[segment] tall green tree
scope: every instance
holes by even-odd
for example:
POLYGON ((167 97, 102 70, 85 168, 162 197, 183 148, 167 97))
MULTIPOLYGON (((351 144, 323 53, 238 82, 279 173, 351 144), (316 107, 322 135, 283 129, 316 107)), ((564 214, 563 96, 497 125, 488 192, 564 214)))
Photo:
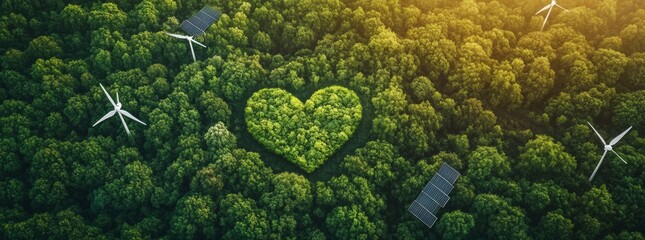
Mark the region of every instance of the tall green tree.
POLYGON ((474 226, 475 225, 474 218, 471 214, 465 213, 458 210, 456 211, 447 213, 442 216, 437 225, 438 231, 442 233, 442 237, 445 239, 464 239, 467 237, 474 226))
POLYGON ((526 177, 534 179, 568 179, 573 175, 577 165, 575 158, 565 151, 565 147, 555 141, 550 137, 542 135, 538 135, 535 139, 531 140, 523 147, 518 159, 519 161, 516 167, 526 177))
POLYGON ((215 237, 215 231, 217 218, 215 214, 216 203, 208 196, 193 195, 182 198, 179 202, 176 208, 171 221, 171 232, 178 238, 184 239, 205 238, 210 238, 215 237))

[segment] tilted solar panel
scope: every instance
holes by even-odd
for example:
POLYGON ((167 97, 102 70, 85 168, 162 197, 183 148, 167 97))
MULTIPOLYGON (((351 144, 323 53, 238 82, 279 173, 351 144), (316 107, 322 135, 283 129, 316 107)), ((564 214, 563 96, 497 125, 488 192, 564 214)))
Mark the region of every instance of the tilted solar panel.
POLYGON ((460 175, 456 170, 444 162, 440 169, 426 185, 417 198, 410 206, 408 209, 411 213, 430 228, 437 220, 436 214, 440 208, 445 206, 450 199, 449 194, 454 187, 453 185, 460 175))
POLYGON ((429 211, 433 213, 435 213, 439 210, 440 206, 440 205, 437 201, 433 199, 427 194, 423 192, 421 192, 417 198, 416 201, 429 211))
POLYGON ((407 210, 414 215, 414 216, 420 220, 427 226, 428 226, 430 229, 437 220, 437 217, 426 209, 416 201, 414 201, 407 210))
POLYGON ((433 177, 428 184, 432 184, 434 185, 447 195, 448 194, 450 193, 453 188, 453 185, 451 184, 445 179, 441 176, 437 174, 433 176, 433 177))
POLYGON ((221 15, 221 13, 216 11, 213 9, 209 7, 204 7, 203 9, 196 13, 196 16, 201 20, 204 22, 211 24, 219 19, 221 15))
POLYGON ((449 201, 450 197, 439 189, 438 187, 433 184, 427 184, 422 193, 425 193, 442 207, 445 207, 446 203, 449 201))
POLYGON ((438 172, 438 174, 445 178, 452 186, 456 182, 457 178, 461 175, 456 170, 444 162, 438 172))
POLYGON ((188 19, 182 22, 180 26, 183 30, 191 36, 198 36, 204 34, 206 30, 209 26, 220 18, 221 14, 215 10, 207 6, 200 10, 195 15, 188 19))
POLYGON ((187 20, 181 23, 180 28, 184 30, 188 35, 193 36, 198 36, 204 34, 204 31, 203 31, 193 24, 187 20))

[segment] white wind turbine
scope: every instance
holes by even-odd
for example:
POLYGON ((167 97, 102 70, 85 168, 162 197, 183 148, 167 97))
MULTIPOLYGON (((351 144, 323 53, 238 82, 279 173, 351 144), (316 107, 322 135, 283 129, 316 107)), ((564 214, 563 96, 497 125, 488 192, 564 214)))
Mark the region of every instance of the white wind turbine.
POLYGON ((559 7, 566 11, 570 11, 557 4, 556 1, 556 0, 552 0, 550 4, 545 6, 545 7, 538 11, 535 15, 536 15, 548 9, 549 10, 544 20, 541 30, 542 31, 546 23, 553 8, 555 6, 559 7))
POLYGON ((208 6, 206 6, 203 8, 194 15, 181 23, 180 28, 185 31, 189 35, 184 35, 174 34, 166 32, 167 36, 168 35, 176 38, 188 40, 190 47, 192 55, 194 62, 196 59, 192 43, 195 43, 201 46, 207 48, 204 44, 198 42, 193 39, 195 36, 199 36, 205 34, 206 29, 221 17, 221 13, 214 9, 208 6))
POLYGON ((168 35, 176 38, 189 40, 188 41, 192 55, 193 60, 196 62, 196 59, 192 43, 194 42, 195 43, 201 46, 206 48, 207 47, 203 44, 193 39, 193 36, 182 35, 165 32, 168 35))
POLYGON ((125 129, 129 136, 130 132, 127 125, 124 120, 123 115, 135 121, 144 125, 146 125, 146 124, 135 117, 128 112, 124 110, 121 109, 122 106, 119 100, 118 93, 118 91, 116 94, 117 100, 116 104, 113 100, 109 94, 102 85, 101 83, 100 85, 103 91, 106 95, 111 103, 114 107, 114 110, 113 110, 109 112, 95 123, 92 127, 109 118, 118 113, 118 114, 125 129))
POLYGON ((593 126, 588 122, 589 126, 591 126, 591 127, 598 136, 604 145, 604 152, 598 164, 589 179, 590 182, 593 179, 601 164, 607 152, 610 151, 614 153, 617 156, 626 164, 628 163, 613 150, 613 146, 619 142, 631 129, 632 128, 631 126, 626 130, 622 133, 611 140, 609 144, 607 144, 600 134, 599 134, 593 126))

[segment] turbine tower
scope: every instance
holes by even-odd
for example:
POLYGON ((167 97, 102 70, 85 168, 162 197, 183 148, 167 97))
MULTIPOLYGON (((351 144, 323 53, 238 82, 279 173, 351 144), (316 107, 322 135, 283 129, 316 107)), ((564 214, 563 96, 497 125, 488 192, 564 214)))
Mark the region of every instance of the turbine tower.
POLYGON ((589 179, 591 182, 597 172, 607 152, 610 151, 612 152, 626 164, 628 163, 613 150, 613 146, 619 142, 631 129, 632 128, 631 126, 626 130, 622 133, 611 140, 609 144, 607 144, 603 138, 589 122, 588 123, 589 125, 594 131, 600 139, 601 141, 604 145, 604 152, 598 164, 589 179))
POLYGON ((552 0, 552 2, 548 5, 547 5, 536 13, 535 15, 536 15, 548 9, 548 12, 544 20, 541 30, 542 31, 547 21, 554 6, 560 7, 561 8, 566 11, 570 11, 557 4, 556 1, 557 0, 552 0))
POLYGON ((124 120, 123 116, 125 116, 135 121, 144 125, 146 125, 146 124, 135 117, 128 112, 124 110, 121 109, 122 105, 119 100, 118 91, 116 94, 117 102, 115 103, 109 94, 104 87, 103 87, 101 83, 100 85, 103 91, 111 103, 114 107, 114 110, 113 110, 109 112, 96 122, 92 127, 93 127, 105 120, 111 117, 117 113, 120 118, 123 125, 128 135, 130 135, 130 132, 127 125, 124 120))
POLYGON ((180 39, 184 39, 188 41, 190 47, 193 60, 196 61, 196 59, 192 43, 194 43, 206 48, 204 44, 200 43, 193 39, 195 36, 199 36, 204 34, 206 29, 212 24, 220 18, 221 13, 207 6, 199 11, 192 17, 182 22, 180 26, 188 35, 183 35, 168 33, 166 32, 167 35, 180 39))

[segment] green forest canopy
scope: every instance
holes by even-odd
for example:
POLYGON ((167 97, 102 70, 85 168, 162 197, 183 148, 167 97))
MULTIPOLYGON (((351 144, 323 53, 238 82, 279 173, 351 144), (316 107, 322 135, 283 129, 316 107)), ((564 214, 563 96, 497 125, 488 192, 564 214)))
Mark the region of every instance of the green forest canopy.
POLYGON ((42 0, 29 1, 9 0, 0 2, 0 238, 15 239, 203 238, 234 239, 529 239, 645 239, 645 69, 645 2, 641 0, 562 0, 557 3, 571 11, 553 10, 544 31, 539 31, 545 15, 533 15, 549 1, 483 0, 301 0, 297 1, 213 0, 74 1, 42 0), (360 124, 332 159, 310 174, 287 166, 295 165, 263 148, 244 118, 248 99, 261 88, 279 88, 305 101, 314 91, 335 85, 354 91, 358 100, 360 124), (430 230, 407 212, 407 207, 444 161, 462 173, 436 225, 430 230), (222 18, 197 39, 209 48, 195 48, 198 61, 193 63, 186 42, 166 36, 163 32, 180 33, 179 23, 207 4, 223 12, 222 18), (149 125, 129 124, 133 134, 129 138, 118 120, 110 119, 92 129, 91 124, 111 108, 98 84, 121 94, 123 107, 149 125), (608 155, 593 182, 586 181, 602 154, 602 145, 585 122, 592 122, 608 140, 630 126, 635 126, 615 148, 629 164, 608 155))

